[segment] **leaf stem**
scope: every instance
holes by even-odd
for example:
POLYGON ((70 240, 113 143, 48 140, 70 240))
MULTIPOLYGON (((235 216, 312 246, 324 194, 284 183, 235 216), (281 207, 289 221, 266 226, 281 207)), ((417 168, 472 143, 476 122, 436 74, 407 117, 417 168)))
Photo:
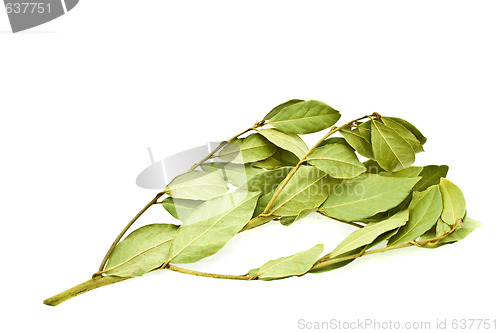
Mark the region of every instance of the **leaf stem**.
POLYGON ((55 306, 63 302, 86 292, 100 287, 108 285, 128 279, 128 277, 104 276, 104 277, 100 276, 91 279, 56 295, 49 298, 43 301, 44 304, 51 306, 55 306))
POLYGON ((354 226, 358 228, 364 228, 364 225, 361 225, 357 223, 353 222, 340 220, 335 218, 331 217, 324 213, 319 211, 317 211, 317 213, 335 221, 347 224, 354 226))
MULTIPOLYGON (((51 306, 55 306, 88 291, 119 282, 132 278, 133 277, 104 276, 96 276, 91 279, 62 292, 43 301, 44 304, 51 306)), ((243 280, 247 280, 249 279, 247 275, 231 275, 211 273, 202 272, 193 270, 171 265, 168 265, 164 268, 184 274, 222 279, 243 280)))
POLYGON ((204 158, 199 162, 193 165, 188 171, 191 171, 195 169, 209 159, 214 157, 214 154, 222 148, 227 144, 237 139, 242 135, 250 131, 255 130, 260 127, 264 126, 266 124, 265 121, 260 121, 256 123, 251 127, 237 134, 228 140, 224 141, 223 141, 213 150, 204 158))
POLYGON ((94 278, 103 274, 99 273, 103 270, 112 252, 115 248, 118 243, 125 234, 139 217, 148 209, 153 205, 157 203, 158 199, 166 193, 163 191, 157 194, 124 228, 117 237, 107 252, 100 265, 97 273, 94 273, 93 278, 94 278))
POLYGON ((222 274, 210 273, 202 272, 176 266, 171 265, 169 264, 164 268, 174 271, 185 274, 207 277, 212 278, 222 279, 243 280, 248 280, 248 276, 246 275, 230 275, 222 274))
POLYGON ((259 216, 252 218, 239 232, 245 231, 259 226, 267 223, 276 218, 277 218, 277 216, 269 215, 270 216, 265 216, 259 215, 259 216))
POLYGON ((351 127, 353 123, 375 115, 375 113, 371 115, 366 115, 353 120, 345 124, 338 127, 334 126, 307 152, 301 159, 297 164, 288 174, 286 178, 282 181, 261 215, 264 216, 269 216, 272 212, 269 214, 270 209, 276 200, 278 196, 283 190, 293 176, 297 171, 301 165, 305 162, 307 158, 321 143, 334 133, 342 129, 347 127, 351 127))

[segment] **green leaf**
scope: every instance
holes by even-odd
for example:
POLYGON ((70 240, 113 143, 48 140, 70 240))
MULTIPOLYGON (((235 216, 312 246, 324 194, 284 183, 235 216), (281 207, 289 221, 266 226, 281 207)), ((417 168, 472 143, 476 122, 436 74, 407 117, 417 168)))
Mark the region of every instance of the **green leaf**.
POLYGON ((229 143, 221 150, 217 156, 218 157, 226 161, 239 164, 254 162, 263 160, 273 155, 276 151, 276 147, 265 138, 257 133, 254 133, 242 139, 238 139, 229 143))
POLYGON ((262 280, 270 280, 284 278, 286 277, 302 275, 308 272, 323 250, 323 244, 318 244, 310 249, 287 257, 282 257, 268 262, 258 269, 250 270, 248 273, 250 277, 262 280))
POLYGON ((319 147, 326 145, 338 143, 339 144, 345 145, 347 147, 352 150, 354 150, 345 139, 346 138, 340 137, 332 137, 322 141, 318 146, 319 147))
POLYGON ((273 192, 286 177, 293 168, 291 167, 285 167, 272 170, 264 171, 256 175, 252 178, 248 180, 246 184, 241 187, 245 188, 252 192, 258 192, 260 191, 262 195, 273 192))
POLYGON ((405 178, 381 176, 376 174, 366 174, 354 179, 345 181, 342 185, 337 186, 320 208, 320 211, 331 217, 345 221, 354 221, 367 218, 396 206, 409 194, 412 188, 420 178, 419 177, 405 178))
POLYGON ((184 221, 191 214, 194 209, 205 201, 199 200, 177 199, 171 198, 173 197, 168 197, 162 201, 162 206, 175 218, 184 221))
POLYGON ((382 117, 381 119, 384 124, 391 128, 404 140, 411 146, 415 154, 424 151, 423 147, 419 140, 415 137, 411 131, 410 131, 404 126, 388 117, 382 117))
MULTIPOLYGON (((480 227, 480 222, 474 220, 467 216, 466 216, 461 224, 459 224, 457 228, 453 233, 438 241, 437 243, 424 245, 423 247, 428 248, 435 248, 458 241, 463 239, 471 233, 476 228, 480 227)), ((437 225, 420 237, 419 241, 429 240, 437 236, 441 236, 442 235, 450 230, 450 226, 444 222, 440 219, 438 219, 437 225), (437 230, 439 225, 441 227, 437 230)))
POLYGON ((339 112, 326 104, 319 101, 311 100, 287 106, 269 120, 269 124, 278 129, 287 133, 306 134, 316 132, 332 126, 339 120, 340 116, 339 112))
POLYGON ((379 121, 372 121, 372 136, 371 140, 375 159, 381 167, 388 171, 395 172, 408 167, 415 161, 415 152, 408 142, 401 138, 401 136, 393 129, 384 124, 379 121))
POLYGON ((338 144, 331 144, 316 148, 307 158, 307 161, 319 169, 328 173, 333 177, 342 179, 355 177, 366 171, 365 167, 358 159, 355 153, 344 145, 336 143, 338 144))
POLYGON ((378 164, 376 161, 370 159, 363 162, 363 163, 367 170, 366 172, 372 174, 379 174, 379 173, 384 171, 378 164))
POLYGON ((411 177, 416 177, 420 175, 424 168, 420 166, 412 166, 407 168, 406 168, 396 172, 380 172, 379 174, 383 176, 396 177, 408 178, 411 177))
POLYGON ((471 218, 467 216, 463 219, 463 223, 458 226, 460 227, 451 234, 440 241, 440 243, 449 243, 458 241, 463 239, 471 233, 471 232, 482 225, 479 221, 476 221, 471 218))
POLYGON ((237 164, 222 162, 211 162, 209 163, 205 163, 200 166, 204 171, 209 172, 215 172, 226 181, 235 186, 238 187, 245 183, 254 176, 263 170, 244 164, 237 164))
POLYGON ((441 219, 443 218, 439 218, 436 224, 436 231, 435 236, 438 236, 443 235, 451 231, 451 226, 446 223, 441 219))
POLYGON ((374 155, 372 146, 368 140, 362 135, 361 135, 360 131, 357 127, 356 129, 341 129, 340 132, 342 135, 352 148, 353 148, 361 155, 370 159, 374 159, 374 155))
POLYGON ((287 150, 278 147, 277 150, 280 154, 281 158, 282 166, 296 166, 299 162, 300 161, 298 157, 293 153, 287 150))
POLYGON ((181 199, 202 200, 208 200, 225 193, 228 189, 224 179, 215 173, 209 173, 196 170, 192 170, 178 176, 173 179, 166 187, 166 194, 172 197, 181 199))
POLYGON ((339 183, 339 180, 332 179, 324 172, 312 166, 301 166, 280 193, 271 207, 269 213, 273 215, 288 216, 298 215, 302 211, 306 209, 313 209, 319 207, 329 195, 331 189, 339 183))
POLYGON ((455 224, 458 219, 463 219, 465 215, 466 211, 466 206, 465 199, 462 192, 459 187, 450 181, 444 178, 441 178, 439 186, 439 189, 441 193, 443 202, 443 210, 441 215, 441 219, 450 226, 455 224))
POLYGON ((167 262, 172 263, 192 263, 216 253, 235 235, 245 226, 252 216, 260 192, 253 192, 237 191, 213 199, 206 202, 197 207, 181 226, 178 230, 173 241, 169 253, 167 262))
POLYGON ((274 192, 270 192, 268 193, 263 195, 259 198, 257 203, 256 208, 253 214, 253 217, 256 217, 262 213, 265 209, 273 196, 274 192))
POLYGON ((362 252, 368 249, 373 247, 389 238, 394 235, 397 231, 397 229, 386 232, 380 235, 371 243, 343 253, 339 254, 335 256, 331 257, 327 255, 320 259, 317 263, 325 260, 330 261, 329 264, 318 268, 314 268, 310 270, 310 273, 319 273, 329 271, 343 267, 352 262, 357 258, 352 258, 339 261, 336 261, 342 258, 347 258, 353 256, 358 256, 362 255, 362 252))
POLYGON ((427 139, 416 127, 409 122, 403 119, 395 117, 386 117, 401 124, 402 125, 412 133, 419 141, 422 146, 426 143, 427 139))
POLYGON ((394 215, 383 221, 371 223, 360 229, 357 229, 344 239, 327 257, 334 257, 339 255, 356 249, 363 246, 370 244, 378 238, 381 235, 388 231, 393 230, 402 226, 408 221, 409 215, 408 209, 394 215))
POLYGON ((300 159, 307 153, 309 149, 303 140, 299 136, 295 134, 285 133, 275 129, 259 129, 258 133, 277 146, 283 149, 291 152, 300 159))
POLYGON ((369 120, 358 125, 359 134, 368 142, 371 143, 371 126, 372 120, 369 120))
POLYGON ((292 99, 277 106, 270 111, 263 119, 264 120, 268 120, 273 117, 277 114, 283 109, 291 105, 298 104, 296 103, 304 102, 304 100, 298 99, 292 99))
POLYGON ((415 186, 413 190, 416 191, 422 191, 426 189, 430 186, 439 184, 442 177, 446 177, 449 167, 445 165, 429 165, 424 167, 422 171, 419 175, 421 179, 415 186))
POLYGON ((440 192, 437 185, 433 185, 423 192, 414 192, 413 198, 409 206, 410 216, 408 223, 399 229, 397 234, 392 237, 388 242, 388 246, 398 245, 412 241, 419 237, 435 225, 442 211, 442 201, 440 192))
MULTIPOLYGON (((313 268, 308 272, 311 273, 320 273, 329 271, 343 267, 355 260, 355 259, 350 258, 352 259, 348 259, 329 264, 329 265, 321 267, 322 268, 313 268)), ((363 248, 356 249, 339 255, 335 257, 330 257, 327 259, 333 259, 337 260, 341 258, 344 258, 360 254, 360 252, 364 250, 364 246, 363 248)), ((315 264, 324 259, 322 258, 317 262, 315 264)))
POLYGON ((178 226, 171 224, 151 224, 142 227, 129 234, 124 240, 117 244, 110 256, 105 269, 107 275, 127 277, 133 277, 140 276, 158 267, 164 263, 167 258, 167 254, 171 245, 171 241, 176 233, 178 226))
POLYGON ((277 150, 274 154, 266 159, 256 162, 252 163, 252 167, 253 166, 258 168, 267 169, 269 170, 278 168, 282 166, 281 155, 279 151, 277 150))
MULTIPOLYGON (((399 176, 407 175, 407 176, 411 175, 419 169, 423 170, 417 175, 422 177, 418 183, 413 187, 412 191, 423 191, 429 187, 429 186, 439 184, 440 178, 440 174, 445 176, 448 170, 448 166, 442 166, 430 165, 423 167, 410 167, 394 173, 386 172, 381 172, 380 175, 392 175, 399 176)), ((388 211, 386 215, 388 216, 392 215, 396 212, 398 212, 407 208, 412 199, 412 195, 410 194, 397 206, 388 211)))
POLYGON ((285 226, 289 226, 297 221, 306 217, 312 213, 316 211, 316 209, 306 209, 302 211, 297 215, 293 216, 284 216, 280 219, 280 223, 285 226))
MULTIPOLYGON (((427 231, 420 236, 418 240, 421 241, 427 241, 432 239, 436 237, 437 235, 437 225, 441 224, 439 223, 444 223, 439 217, 438 220, 436 224, 427 231)), ((432 247, 433 248, 437 246, 426 244, 422 246, 428 248, 432 247)))

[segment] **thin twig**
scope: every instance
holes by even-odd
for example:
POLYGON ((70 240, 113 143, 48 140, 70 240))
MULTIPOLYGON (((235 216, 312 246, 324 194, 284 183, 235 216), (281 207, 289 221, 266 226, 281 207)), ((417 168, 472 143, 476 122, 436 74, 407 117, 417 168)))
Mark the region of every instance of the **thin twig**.
POLYGON ((246 275, 231 275, 221 274, 202 272, 184 268, 180 267, 169 264, 165 266, 165 270, 166 269, 174 271, 185 274, 207 277, 212 278, 224 279, 241 280, 248 280, 248 276, 246 275))
POLYGON ((324 212, 317 211, 317 213, 328 218, 333 220, 339 222, 347 224, 354 226, 358 228, 364 228, 364 225, 361 225, 354 222, 340 220, 327 215, 328 214, 322 213, 324 212))
POLYGON ((98 272, 101 272, 104 268, 112 252, 115 248, 118 243, 125 234, 139 217, 150 207, 157 202, 159 198, 165 194, 165 191, 161 191, 163 192, 160 192, 132 219, 120 233, 115 240, 107 252, 100 265, 97 273, 93 274, 92 278, 94 278, 101 275, 102 274, 98 272))
POLYGON ((222 148, 227 144, 237 139, 242 135, 250 131, 255 130, 260 127, 264 126, 266 123, 263 121, 259 121, 261 122, 257 122, 254 126, 247 129, 237 134, 228 140, 224 141, 223 141, 213 150, 204 158, 199 162, 193 165, 188 171, 191 171, 195 169, 209 159, 214 158, 214 154, 222 148))

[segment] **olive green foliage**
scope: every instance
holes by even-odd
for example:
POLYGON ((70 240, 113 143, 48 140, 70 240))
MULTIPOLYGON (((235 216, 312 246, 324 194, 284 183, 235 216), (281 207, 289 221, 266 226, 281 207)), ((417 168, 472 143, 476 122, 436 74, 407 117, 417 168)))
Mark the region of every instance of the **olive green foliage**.
MULTIPOLYGON (((137 229, 119 242, 123 232, 112 247, 96 276, 133 277, 161 268, 171 269, 191 274, 215 277, 254 280, 271 280, 303 275, 309 272, 319 273, 342 267, 361 256, 416 245, 422 248, 435 248, 462 240, 481 224, 469 217, 463 194, 459 187, 447 179, 448 165, 413 166, 417 154, 423 152, 427 139, 412 123, 400 118, 383 116, 373 113, 339 125, 340 112, 326 104, 315 100, 294 99, 279 105, 273 109, 259 122, 222 145, 189 171, 174 178, 156 198, 165 197, 149 204, 144 210, 159 202, 165 209, 172 221, 147 225, 137 229), (358 227, 335 247, 323 254, 324 244, 318 244, 305 251, 269 261, 243 275, 222 275, 192 271, 174 265, 194 263, 217 253, 240 232, 274 221, 290 228, 296 223, 306 223, 307 216, 316 213, 323 215, 329 223, 348 223, 358 227), (309 148, 301 135, 324 130, 323 138, 309 148), (369 250, 378 244, 379 248, 369 250)), ((280 240, 276 238, 276 246, 280 247, 280 240)))
POLYGON ((175 218, 182 222, 172 239, 172 233, 164 232, 162 245, 156 247, 135 231, 118 245, 107 266, 116 265, 107 273, 124 276, 137 275, 127 268, 131 261, 143 260, 144 268, 135 271, 142 273, 149 270, 158 248, 163 250, 163 258, 166 263, 191 263, 216 253, 252 219, 268 215, 287 227, 317 211, 334 221, 355 222, 362 227, 349 235, 332 251, 317 260, 323 250, 323 245, 319 244, 309 250, 267 262, 260 268, 251 270, 247 275, 250 279, 269 280, 304 274, 308 271, 329 270, 340 267, 353 260, 352 256, 386 240, 390 248, 421 241, 428 247, 455 242, 468 234, 480 224, 466 215, 465 199, 460 189, 446 177, 448 166, 413 166, 416 154, 423 152, 423 146, 427 140, 415 126, 403 119, 375 114, 341 127, 330 136, 323 139, 311 150, 299 135, 321 131, 336 124, 341 114, 323 102, 294 99, 279 105, 267 114, 262 123, 270 126, 258 126, 253 134, 231 141, 215 155, 216 159, 201 164, 201 171, 192 170, 174 179, 167 187, 168 197, 162 201, 163 207, 175 218), (236 193, 226 194, 228 186, 237 187, 236 193), (342 262, 341 257, 350 258, 342 262))

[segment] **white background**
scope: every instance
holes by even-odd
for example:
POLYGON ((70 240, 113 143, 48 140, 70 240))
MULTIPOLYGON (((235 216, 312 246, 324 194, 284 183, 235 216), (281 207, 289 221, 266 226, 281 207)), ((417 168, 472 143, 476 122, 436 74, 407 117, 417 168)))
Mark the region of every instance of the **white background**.
MULTIPOLYGON (((133 331, 296 332, 299 318, 311 321, 374 319, 381 321, 430 321, 434 327, 436 319, 466 318, 496 319, 500 327, 498 273, 498 122, 500 82, 499 3, 495 1, 151 1, 83 1, 65 16, 24 33, 12 34, 4 10, 0 10, 0 36, 1 190, 2 325, 10 332, 133 331), (320 99, 342 112, 342 123, 371 112, 405 118, 419 127, 429 140, 415 165, 449 164, 449 178, 461 187, 466 196, 469 215, 482 222, 482 227, 459 243, 434 250, 411 248, 360 259, 343 268, 332 272, 270 282, 227 281, 188 276, 166 270, 92 291, 53 308, 43 305, 42 300, 90 278, 116 234, 156 192, 136 187, 134 177, 150 163, 146 147, 152 147, 158 159, 210 141, 226 139, 262 118, 269 109, 291 98, 320 99)), ((301 251, 321 242, 330 250, 353 229, 315 217, 285 228, 276 223, 237 236, 219 253, 189 267, 213 272, 240 274, 271 259, 301 251)), ((154 207, 138 225, 172 220, 160 207, 154 207)))

